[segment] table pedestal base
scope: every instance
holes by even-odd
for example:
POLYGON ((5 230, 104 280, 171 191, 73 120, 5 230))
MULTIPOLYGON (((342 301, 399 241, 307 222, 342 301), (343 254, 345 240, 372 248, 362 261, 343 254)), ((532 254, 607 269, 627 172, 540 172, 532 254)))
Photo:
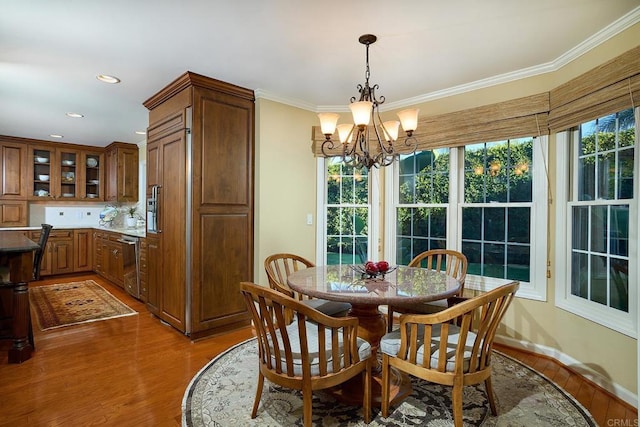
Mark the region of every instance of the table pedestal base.
MULTIPOLYGON (((337 400, 346 404, 354 406, 361 406, 364 393, 364 384, 362 375, 359 375, 337 387, 325 390, 337 400)), ((390 397, 391 405, 401 402, 413 392, 409 376, 394 369, 391 370, 390 393, 390 397)), ((382 379, 381 375, 372 375, 371 402, 372 407, 382 407, 382 379)))
MULTIPOLYGON (((382 398, 382 384, 381 361, 378 355, 378 351, 380 340, 386 333, 386 319, 375 304, 352 304, 349 316, 357 317, 359 321, 358 330, 358 336, 368 341, 371 346, 371 356, 375 361, 372 371, 372 388, 371 392, 372 406, 381 406, 382 398)), ((361 405, 364 391, 363 377, 359 375, 335 388, 330 389, 330 393, 339 401, 352 405, 361 405)), ((390 395, 392 405, 400 402, 412 393, 412 389, 409 376, 391 368, 390 395)))

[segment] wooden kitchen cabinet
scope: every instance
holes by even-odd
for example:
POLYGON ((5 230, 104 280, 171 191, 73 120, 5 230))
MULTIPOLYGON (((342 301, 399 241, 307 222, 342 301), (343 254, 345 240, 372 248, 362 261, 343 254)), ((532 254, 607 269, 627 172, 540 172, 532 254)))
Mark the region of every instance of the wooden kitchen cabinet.
POLYGON ((27 202, 28 184, 28 153, 27 146, 17 141, 10 137, 0 137, 0 162, 1 166, 0 181, 0 227, 17 227, 26 226, 28 221, 28 206, 27 202))
POLYGON ((27 225, 28 219, 28 208, 27 201, 15 200, 0 200, 0 227, 22 227, 27 225))
POLYGON ((239 282, 253 280, 254 154, 254 95, 253 91, 193 73, 188 71, 144 103, 149 110, 149 124, 147 138, 147 192, 149 196, 154 185, 157 192, 157 212, 158 234, 147 233, 148 246, 147 279, 148 293, 147 306, 152 313, 194 339, 250 324, 250 318, 240 292, 239 282))
POLYGON ((74 267, 74 272, 93 271, 93 229, 75 229, 73 232, 74 246, 73 244, 74 255, 73 259, 74 267))
MULTIPOLYGON (((7 136, 0 135, 0 227, 22 227, 28 224, 28 202, 48 203, 52 201, 75 203, 79 201, 93 202, 106 200, 107 182, 105 149, 65 143, 52 143, 48 141, 7 136)), ((138 200, 138 148, 135 144, 115 143, 111 147, 113 178, 112 197, 109 201, 118 202, 134 202, 138 200)))
POLYGON ((105 200, 104 190, 105 186, 104 179, 104 171, 105 157, 104 153, 97 151, 80 151, 80 158, 79 179, 80 185, 79 192, 79 198, 83 200, 92 201, 101 201, 105 200))
MULTIPOLYGON (((52 228, 43 255, 40 274, 44 276, 60 274, 65 274, 74 272, 74 231, 71 229, 57 230, 52 228)), ((39 240, 41 231, 32 231, 30 238, 36 242, 39 240)))
POLYGON ((105 231, 94 231, 94 252, 95 258, 94 267, 94 271, 106 279, 123 288, 124 288, 124 269, 122 249, 122 245, 118 240, 122 234, 105 231))
POLYGON ((41 145, 29 144, 29 151, 28 172, 29 180, 29 198, 33 200, 52 200, 56 197, 55 190, 55 185, 54 180, 57 180, 57 172, 55 168, 57 161, 54 147, 47 145, 41 145))
POLYGON ((14 141, 8 138, 0 138, 0 160, 2 168, 2 173, 0 173, 0 200, 26 200, 28 188, 27 185, 27 173, 28 155, 27 146, 19 142, 14 141))
POLYGON ((62 201, 95 201, 104 200, 104 174, 103 170, 104 156, 100 149, 87 150, 73 147, 56 148, 45 144, 29 144, 28 171, 28 195, 30 200, 45 201, 57 200, 62 201))
POLYGON ((52 164, 53 174, 53 183, 55 187, 52 190, 55 198, 62 199, 80 199, 80 186, 79 171, 81 168, 79 164, 80 160, 80 154, 79 150, 63 149, 56 149, 56 163, 52 164))
POLYGON ((114 142, 105 148, 106 166, 106 200, 112 202, 138 202, 138 184, 139 150, 136 145, 118 142, 114 142))
POLYGON ((31 187, 29 198, 33 200, 79 200, 79 182, 78 165, 80 157, 80 153, 78 149, 57 148, 47 145, 29 144, 29 180, 31 187))
POLYGON ((93 242, 92 240, 93 247, 93 271, 100 275, 104 274, 103 273, 102 248, 103 240, 101 231, 93 230, 93 242))
POLYGON ((146 238, 140 238, 139 243, 139 276, 140 296, 140 300, 147 303, 148 295, 148 242, 146 238))
POLYGON ((146 237, 147 253, 147 272, 146 276, 147 282, 147 307, 150 312, 160 317, 161 298, 160 289, 161 281, 159 275, 161 271, 160 265, 161 261, 161 251, 160 240, 155 236, 148 236, 146 237))

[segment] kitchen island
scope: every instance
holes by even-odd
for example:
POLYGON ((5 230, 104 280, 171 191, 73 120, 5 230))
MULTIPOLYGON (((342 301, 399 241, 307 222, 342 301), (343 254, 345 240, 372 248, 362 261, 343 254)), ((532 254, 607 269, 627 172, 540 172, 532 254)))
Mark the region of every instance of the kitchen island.
POLYGON ((9 338, 13 340, 13 344, 9 351, 8 357, 9 363, 21 363, 29 359, 33 350, 33 346, 29 339, 30 317, 30 310, 28 290, 28 285, 33 277, 33 252, 39 248, 38 244, 28 238, 21 232, 14 231, 0 234, 0 270, 2 274, 0 281, 0 290, 12 289, 11 304, 6 304, 11 307, 11 332, 9 338))

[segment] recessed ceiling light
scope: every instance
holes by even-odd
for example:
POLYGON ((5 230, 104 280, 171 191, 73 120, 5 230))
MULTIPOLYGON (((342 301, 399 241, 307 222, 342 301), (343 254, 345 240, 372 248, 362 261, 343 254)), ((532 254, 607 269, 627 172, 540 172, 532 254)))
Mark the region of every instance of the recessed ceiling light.
POLYGON ((101 75, 97 75, 96 78, 101 81, 106 83, 115 84, 120 82, 120 79, 116 77, 108 75, 100 74, 101 75))
POLYGON ((135 131, 136 134, 142 135, 146 135, 146 131, 135 131))
POLYGON ((74 118, 81 118, 85 116, 82 114, 72 112, 68 112, 65 114, 69 117, 74 118))
POLYGON ((55 134, 50 134, 49 136, 53 138, 59 138, 57 139, 63 138, 63 135, 55 134))

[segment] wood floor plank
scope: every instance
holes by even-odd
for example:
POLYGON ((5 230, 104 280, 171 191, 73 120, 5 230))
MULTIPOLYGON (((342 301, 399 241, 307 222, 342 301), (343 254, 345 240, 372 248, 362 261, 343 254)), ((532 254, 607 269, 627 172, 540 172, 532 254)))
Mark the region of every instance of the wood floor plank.
MULTIPOLYGON (((253 336, 250 327, 194 342, 171 327, 163 324, 147 311, 144 304, 132 298, 121 289, 93 274, 78 277, 58 278, 37 282, 34 286, 88 279, 94 280, 136 311, 137 315, 44 331, 36 326, 34 331, 37 350, 31 359, 19 365, 8 365, 6 351, 0 352, 0 426, 97 425, 177 427, 181 425, 181 400, 188 384, 197 372, 212 359, 230 347, 253 336)), ((600 425, 637 425, 637 410, 631 407, 555 361, 543 356, 505 346, 495 345, 497 349, 544 373, 576 398, 584 400, 586 409, 592 413, 600 425)))
POLYGON ((598 425, 606 425, 606 417, 608 409, 609 401, 609 396, 603 391, 599 389, 596 389, 592 398, 590 406, 590 412, 594 418, 598 425))

